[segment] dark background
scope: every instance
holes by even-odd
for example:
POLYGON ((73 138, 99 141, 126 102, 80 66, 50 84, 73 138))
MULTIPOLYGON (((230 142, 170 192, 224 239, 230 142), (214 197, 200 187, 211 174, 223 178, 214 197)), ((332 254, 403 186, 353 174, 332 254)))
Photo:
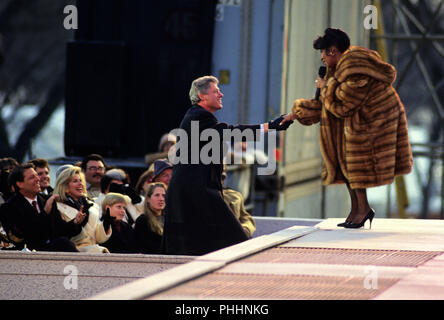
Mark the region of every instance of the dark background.
POLYGON ((65 152, 67 156, 82 156, 92 153, 98 153, 106 157, 126 158, 141 157, 150 152, 156 152, 161 135, 179 126, 181 119, 190 105, 188 93, 192 79, 209 74, 211 69, 211 54, 214 24, 215 0, 176 0, 162 1, 130 0, 78 0, 76 4, 78 11, 78 28, 75 33, 74 40, 67 43, 65 142, 65 152))

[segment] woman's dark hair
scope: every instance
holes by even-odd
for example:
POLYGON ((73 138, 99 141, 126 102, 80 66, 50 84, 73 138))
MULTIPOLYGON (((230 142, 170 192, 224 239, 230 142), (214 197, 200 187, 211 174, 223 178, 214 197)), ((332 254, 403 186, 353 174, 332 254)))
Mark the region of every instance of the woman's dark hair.
POLYGON ((324 32, 324 36, 320 36, 314 40, 313 44, 313 48, 317 50, 321 50, 326 49, 334 45, 341 53, 345 51, 349 48, 350 44, 350 39, 348 35, 340 29, 328 28, 324 32))

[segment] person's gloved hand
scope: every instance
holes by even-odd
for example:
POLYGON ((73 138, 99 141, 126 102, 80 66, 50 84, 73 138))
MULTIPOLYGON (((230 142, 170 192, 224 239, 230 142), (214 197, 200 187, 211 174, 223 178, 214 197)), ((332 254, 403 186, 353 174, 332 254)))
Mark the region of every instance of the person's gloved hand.
POLYGON ((85 198, 84 201, 82 201, 84 208, 83 207, 83 212, 85 212, 85 213, 89 211, 89 209, 95 204, 92 202, 85 201, 87 200, 85 198))
POLYGON ((289 120, 281 124, 285 119, 285 115, 280 115, 280 116, 268 122, 268 128, 269 130, 273 129, 279 131, 288 129, 288 127, 294 122, 291 120, 289 120))
POLYGON ((108 231, 110 227, 113 220, 115 220, 115 217, 112 217, 110 214, 110 210, 111 209, 107 208, 105 213, 103 214, 101 219, 103 222, 103 226, 106 233, 108 233, 108 231))

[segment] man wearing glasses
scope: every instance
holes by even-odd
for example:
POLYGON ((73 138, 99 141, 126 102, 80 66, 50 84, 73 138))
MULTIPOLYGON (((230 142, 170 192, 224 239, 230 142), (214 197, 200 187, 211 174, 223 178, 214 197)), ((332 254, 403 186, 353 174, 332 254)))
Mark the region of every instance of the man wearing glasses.
POLYGON ((87 186, 87 192, 89 197, 94 198, 98 196, 101 192, 100 183, 101 179, 105 172, 105 162, 101 155, 95 154, 90 154, 84 158, 81 164, 81 167, 85 175, 86 182, 87 186))

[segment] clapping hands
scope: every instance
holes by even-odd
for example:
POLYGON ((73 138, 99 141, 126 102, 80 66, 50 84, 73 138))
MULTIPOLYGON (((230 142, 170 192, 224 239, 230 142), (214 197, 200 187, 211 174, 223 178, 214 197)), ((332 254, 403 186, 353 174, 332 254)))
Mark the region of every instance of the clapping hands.
POLYGON ((74 219, 74 223, 77 224, 81 224, 84 220, 86 218, 86 214, 84 213, 83 212, 84 208, 83 204, 80 208, 78 213, 74 219))

